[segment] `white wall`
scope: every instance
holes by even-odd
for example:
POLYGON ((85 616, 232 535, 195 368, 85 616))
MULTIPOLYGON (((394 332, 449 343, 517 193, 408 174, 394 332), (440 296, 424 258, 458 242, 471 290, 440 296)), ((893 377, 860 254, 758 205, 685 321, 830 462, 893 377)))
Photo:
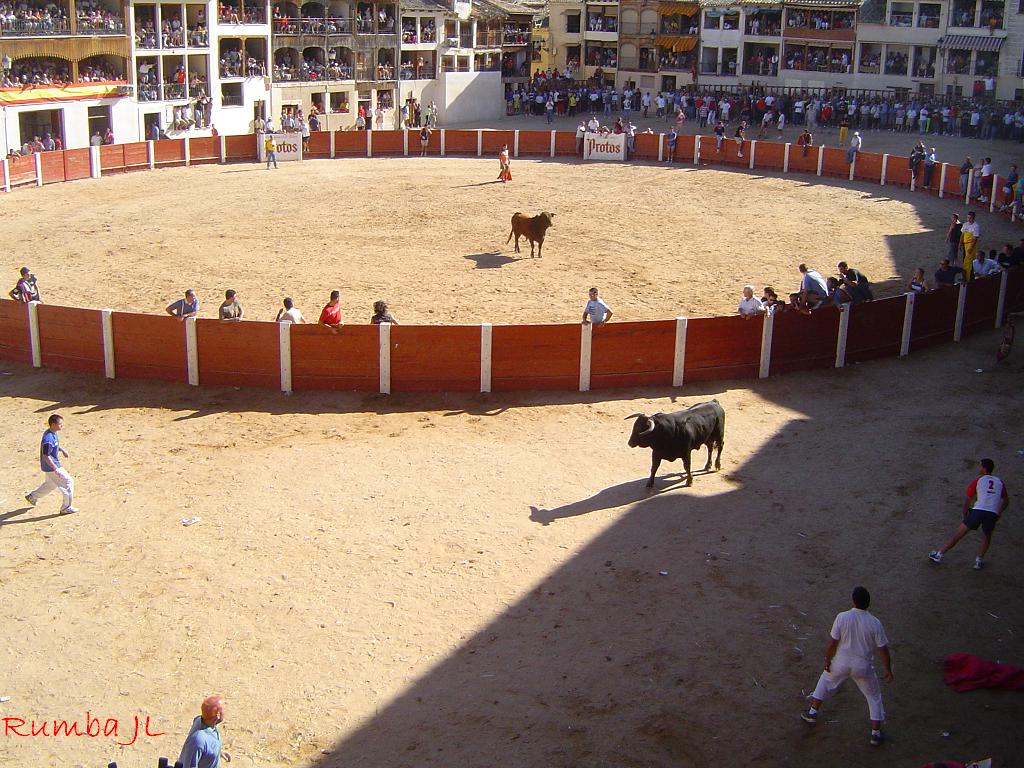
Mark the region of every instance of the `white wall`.
POLYGON ((436 99, 439 111, 438 124, 452 124, 497 119, 503 117, 505 112, 505 101, 500 72, 475 72, 461 73, 454 72, 443 74, 440 80, 442 98, 436 99))
POLYGON ((139 140, 136 119, 137 106, 129 97, 115 99, 98 99, 3 107, 0 122, 0 148, 5 156, 11 149, 20 149, 23 143, 33 137, 20 135, 20 115, 25 112, 59 110, 63 111, 64 147, 69 149, 89 147, 88 114, 89 107, 104 106, 111 108, 111 122, 117 144, 139 140))

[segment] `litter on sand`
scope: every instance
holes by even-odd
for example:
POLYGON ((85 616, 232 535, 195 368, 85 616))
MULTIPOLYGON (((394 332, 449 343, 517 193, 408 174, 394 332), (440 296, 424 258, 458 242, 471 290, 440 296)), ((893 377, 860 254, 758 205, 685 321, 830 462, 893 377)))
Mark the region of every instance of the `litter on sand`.
POLYGON ((5 703, 10 701, 12 697, 8 696, 0 696, 0 703, 5 703))
POLYGON ((191 526, 200 522, 201 522, 201 518, 197 516, 187 518, 182 518, 181 522, 183 526, 191 526))

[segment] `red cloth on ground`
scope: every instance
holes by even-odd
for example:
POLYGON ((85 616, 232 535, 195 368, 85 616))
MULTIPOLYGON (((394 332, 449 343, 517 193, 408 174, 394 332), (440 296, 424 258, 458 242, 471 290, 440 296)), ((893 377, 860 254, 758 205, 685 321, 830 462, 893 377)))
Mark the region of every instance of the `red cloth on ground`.
POLYGON ((962 653, 953 653, 945 660, 944 678, 946 683, 959 693, 982 688, 989 688, 1011 690, 1024 690, 1024 669, 1001 663, 994 662, 972 654, 962 653))

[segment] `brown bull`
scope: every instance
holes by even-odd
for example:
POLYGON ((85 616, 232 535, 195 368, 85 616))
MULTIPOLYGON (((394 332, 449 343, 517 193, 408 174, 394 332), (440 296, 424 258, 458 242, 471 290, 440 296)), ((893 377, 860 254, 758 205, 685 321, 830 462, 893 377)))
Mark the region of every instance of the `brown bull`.
POLYGON ((553 225, 552 218, 554 214, 543 212, 536 216, 528 217, 519 212, 512 214, 511 222, 512 228, 507 243, 511 241, 513 236, 515 237, 515 252, 520 253, 519 240, 522 236, 531 242, 531 257, 534 257, 534 244, 537 243, 537 257, 540 257, 547 229, 553 225))

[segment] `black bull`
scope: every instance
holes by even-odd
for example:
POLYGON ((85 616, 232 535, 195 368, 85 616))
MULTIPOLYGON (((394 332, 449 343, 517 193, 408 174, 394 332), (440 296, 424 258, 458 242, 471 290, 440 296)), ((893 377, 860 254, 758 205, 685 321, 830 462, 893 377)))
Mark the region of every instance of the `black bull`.
POLYGON ((648 447, 652 449, 652 465, 650 478, 646 487, 651 489, 661 460, 671 461, 682 458, 686 475, 685 485, 692 485, 690 458, 691 452, 703 445, 707 445, 708 455, 705 471, 710 471, 712 466, 712 449, 717 448, 715 469, 721 470, 721 455, 724 442, 725 422, 725 411, 716 399, 707 402, 699 403, 685 410, 667 414, 658 412, 650 416, 642 414, 633 414, 627 417, 636 419, 628 442, 629 447, 648 447))

